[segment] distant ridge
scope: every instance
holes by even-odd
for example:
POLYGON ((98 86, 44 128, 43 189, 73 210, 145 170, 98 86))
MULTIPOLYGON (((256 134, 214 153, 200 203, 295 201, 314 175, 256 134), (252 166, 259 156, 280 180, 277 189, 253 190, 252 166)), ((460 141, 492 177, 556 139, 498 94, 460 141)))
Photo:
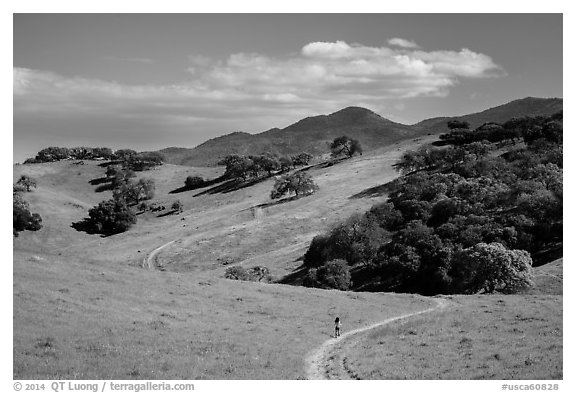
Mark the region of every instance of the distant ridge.
POLYGON ((281 155, 290 155, 305 151, 316 156, 329 151, 328 143, 338 136, 345 135, 360 140, 366 152, 404 139, 429 134, 434 134, 446 131, 448 121, 455 119, 467 121, 474 128, 488 122, 503 122, 511 118, 532 115, 548 115, 562 110, 563 100, 559 98, 541 98, 527 97, 476 113, 453 117, 440 117, 425 120, 413 125, 400 124, 384 118, 372 111, 361 107, 347 107, 331 114, 308 117, 282 129, 275 128, 256 134, 236 132, 211 139, 191 149, 172 147, 160 150, 168 163, 192 166, 214 166, 223 157, 230 154, 251 155, 270 153, 281 155))
POLYGON ((503 105, 498 106, 476 113, 461 116, 447 117, 441 117, 424 120, 412 126, 418 129, 425 129, 433 133, 439 133, 448 130, 447 122, 451 120, 461 120, 470 123, 471 128, 475 128, 487 122, 502 123, 514 117, 549 115, 562 110, 563 106, 563 99, 559 98, 546 98, 526 97, 526 98, 515 100, 503 105))

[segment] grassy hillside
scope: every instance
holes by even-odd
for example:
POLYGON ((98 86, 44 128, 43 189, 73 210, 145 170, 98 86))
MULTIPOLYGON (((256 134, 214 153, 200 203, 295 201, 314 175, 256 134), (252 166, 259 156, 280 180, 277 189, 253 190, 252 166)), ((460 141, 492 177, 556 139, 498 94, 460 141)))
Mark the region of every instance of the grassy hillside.
MULTIPOLYGON (((384 319, 428 308, 432 300, 417 295, 329 291, 273 284, 231 281, 223 278, 226 267, 237 264, 247 267, 259 265, 268 267, 275 278, 298 274, 303 255, 311 238, 355 212, 363 212, 386 196, 376 192, 378 186, 398 176, 392 165, 403 152, 433 139, 427 138, 400 142, 329 167, 317 166, 308 171, 321 188, 315 195, 292 201, 271 201, 269 194, 274 180, 269 179, 247 188, 221 189, 219 184, 191 191, 179 192, 187 175, 217 178, 223 168, 196 168, 174 165, 164 165, 137 175, 152 178, 156 181, 156 195, 152 202, 168 205, 178 199, 184 203, 184 213, 147 212, 138 216, 138 223, 127 232, 107 237, 79 232, 70 227, 71 223, 83 219, 90 207, 111 196, 109 191, 98 193, 90 181, 104 176, 105 168, 92 160, 76 166, 72 161, 14 166, 14 181, 23 173, 36 178, 39 188, 25 195, 31 209, 42 215, 44 227, 36 232, 24 231, 14 240, 13 321, 13 377, 18 379, 293 379, 305 377, 305 358, 312 349, 331 339, 333 319, 339 315, 345 322, 345 330, 361 327, 384 319), (152 262, 153 269, 143 268, 142 263, 149 253, 164 245, 152 262)), ((509 303, 510 307, 549 307, 550 316, 558 315, 562 303, 549 303, 544 295, 534 294, 528 300, 509 303)), ((498 297, 487 297, 483 300, 490 311, 499 309, 498 297)), ((529 340, 525 350, 537 351, 548 341, 529 340)), ((500 314, 485 313, 484 323, 500 323, 500 314)), ((477 305, 473 301, 454 314, 473 313, 477 305)), ((549 293, 556 293, 555 284, 548 281, 549 293)), ((549 318, 550 327, 558 323, 557 319, 549 318)), ((463 370, 460 378, 472 377, 463 370)), ((551 368, 551 378, 559 375, 551 368)))
POLYGON ((88 207, 110 196, 95 192, 89 180, 103 176, 105 170, 92 161, 78 167, 71 162, 48 163, 15 167, 15 178, 23 172, 37 178, 39 188, 26 195, 35 211, 42 211, 45 227, 37 232, 23 232, 14 242, 14 378, 35 378, 218 378, 297 378, 305 376, 303 360, 308 350, 330 337, 334 315, 344 316, 350 326, 360 326, 401 312, 427 307, 428 300, 415 296, 345 293, 225 280, 222 258, 235 255, 247 259, 245 265, 260 264, 270 266, 277 277, 291 272, 301 264, 298 259, 307 242, 296 243, 295 233, 301 233, 303 238, 329 225, 323 218, 329 208, 339 210, 335 219, 366 208, 371 201, 348 198, 353 194, 373 186, 380 180, 376 174, 395 176, 390 165, 404 149, 395 145, 382 154, 349 160, 338 167, 314 169, 312 174, 323 190, 311 197, 288 203, 260 207, 262 214, 255 216, 253 206, 270 203, 271 180, 233 192, 200 195, 205 189, 175 194, 168 193, 179 188, 187 174, 217 177, 218 168, 192 168, 166 165, 138 175, 155 178, 157 185, 155 202, 168 203, 177 198, 183 201, 186 210, 181 214, 158 217, 159 213, 141 215, 137 224, 126 233, 107 237, 86 234, 69 228, 70 222, 83 218, 88 207), (140 268, 146 253, 171 240, 177 240, 158 255, 158 264, 170 263, 164 272, 140 268), (65 209, 67 198, 77 200, 81 208, 65 209), (84 175, 71 176, 77 171, 85 171, 84 175), (68 196, 57 199, 54 194, 68 196))
POLYGON ((528 294, 504 296, 500 295, 488 296, 477 295, 448 297, 450 306, 437 313, 417 317, 402 323, 396 323, 373 331, 336 349, 346 359, 338 359, 346 364, 346 369, 338 370, 343 378, 352 376, 362 379, 529 379, 563 379, 562 267, 562 259, 536 269, 536 285, 528 294))

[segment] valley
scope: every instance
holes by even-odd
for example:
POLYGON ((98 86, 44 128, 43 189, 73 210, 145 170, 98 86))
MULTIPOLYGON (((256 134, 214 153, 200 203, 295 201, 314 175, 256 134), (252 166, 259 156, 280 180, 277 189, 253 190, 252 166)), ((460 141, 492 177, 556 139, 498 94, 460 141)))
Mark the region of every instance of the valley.
POLYGON ((14 182, 24 174, 36 178, 39 187, 25 195, 33 211, 41 213, 44 226, 38 231, 23 231, 14 241, 14 346, 14 379, 349 379, 476 379, 481 378, 562 379, 562 324, 562 260, 536 268, 536 286, 525 294, 428 297, 412 294, 336 291, 272 283, 237 281, 223 278, 227 267, 266 267, 275 281, 284 282, 302 272, 302 258, 312 238, 356 213, 362 213, 388 197, 378 188, 399 176, 393 165, 407 151, 438 139, 435 134, 394 142, 331 166, 314 163, 306 170, 319 186, 319 191, 303 199, 271 201, 273 177, 236 190, 222 190, 215 186, 181 191, 186 176, 219 177, 224 172, 222 167, 195 167, 167 164, 137 174, 155 181, 157 193, 151 202, 168 207, 177 200, 183 204, 182 213, 148 211, 138 214, 138 223, 126 232, 105 236, 75 230, 71 225, 85 218, 90 207, 111 196, 111 191, 98 192, 89 181, 103 177, 106 169, 99 161, 86 160, 83 166, 70 161, 14 166, 14 182), (344 321, 344 335, 336 341, 332 336, 332 323, 337 315, 344 321), (518 341, 517 361, 495 350, 518 341), (449 366, 463 358, 465 367, 450 371, 449 366), (445 358, 436 362, 437 353, 447 347, 445 358), (498 334, 484 335, 487 326, 497 330, 498 334), (547 356, 530 355, 546 349, 547 356))

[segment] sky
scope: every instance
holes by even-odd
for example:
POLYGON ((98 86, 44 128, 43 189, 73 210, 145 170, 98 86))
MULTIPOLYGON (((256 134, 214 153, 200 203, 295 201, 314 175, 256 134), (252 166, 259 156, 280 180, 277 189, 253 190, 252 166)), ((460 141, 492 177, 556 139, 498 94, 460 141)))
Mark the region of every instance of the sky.
POLYGON ((410 124, 432 117, 459 115, 481 111, 523 97, 563 97, 563 14, 371 14, 13 14, 13 162, 20 162, 47 146, 106 146, 115 149, 155 150, 172 146, 193 147, 210 138, 236 131, 256 133, 275 127, 283 128, 307 116, 332 113, 348 106, 362 106, 394 121, 410 124))

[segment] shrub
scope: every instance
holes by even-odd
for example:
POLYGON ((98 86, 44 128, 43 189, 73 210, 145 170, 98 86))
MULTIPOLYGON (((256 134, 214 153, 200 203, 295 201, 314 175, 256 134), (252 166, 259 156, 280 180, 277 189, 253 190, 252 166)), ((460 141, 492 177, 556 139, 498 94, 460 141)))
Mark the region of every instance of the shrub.
POLYGON ((305 152, 304 152, 292 157, 291 158, 294 166, 301 166, 308 165, 309 161, 311 160, 313 156, 305 152))
POLYGON ((189 189, 193 189, 202 187, 204 185, 205 181, 202 177, 198 176, 188 176, 185 181, 185 187, 189 189))
POLYGON ((130 210, 125 201, 111 199, 111 200, 100 202, 99 205, 94 207, 89 210, 89 216, 88 223, 94 232, 106 234, 114 234, 126 231, 137 221, 135 214, 130 210))
POLYGON ((509 250, 499 243, 478 243, 473 247, 463 250, 454 257, 450 274, 453 279, 453 290, 458 293, 464 293, 471 294, 480 292, 491 293, 496 291, 506 293, 514 293, 524 288, 531 286, 533 273, 532 266, 532 260, 528 252, 523 250, 509 250))
POLYGON ((351 277, 348 265, 345 260, 337 259, 328 262, 316 269, 310 269, 303 282, 304 285, 311 287, 316 287, 329 289, 348 290, 352 284, 351 277))
POLYGON ((225 272, 225 278, 229 279, 245 281, 249 281, 249 276, 247 270, 241 266, 234 266, 227 268, 225 272))
POLYGON ((23 199, 21 193, 13 193, 13 234, 16 238, 18 236, 18 232, 22 231, 27 230, 35 231, 41 229, 42 225, 42 219, 39 214, 30 212, 28 203, 23 199))
POLYGON ((148 179, 144 178, 135 183, 131 180, 121 183, 113 190, 113 195, 114 199, 125 201, 128 205, 135 205, 144 200, 148 200, 153 198, 155 193, 155 183, 153 179, 148 179))
POLYGON ((36 188, 37 186, 36 180, 26 175, 22 175, 18 181, 17 181, 16 185, 23 187, 27 192, 31 192, 31 188, 36 188))
POLYGON ((294 165, 292 158, 288 157, 280 157, 279 161, 280 167, 280 172, 286 172, 290 170, 294 165))
POLYGON ((171 205, 171 208, 172 210, 178 212, 176 213, 181 213, 183 210, 183 205, 181 201, 177 200, 171 205))
POLYGON ((269 282, 273 281, 271 276, 268 268, 260 266, 256 266, 250 269, 246 269, 241 266, 233 266, 226 269, 225 278, 235 280, 248 281, 269 282))

